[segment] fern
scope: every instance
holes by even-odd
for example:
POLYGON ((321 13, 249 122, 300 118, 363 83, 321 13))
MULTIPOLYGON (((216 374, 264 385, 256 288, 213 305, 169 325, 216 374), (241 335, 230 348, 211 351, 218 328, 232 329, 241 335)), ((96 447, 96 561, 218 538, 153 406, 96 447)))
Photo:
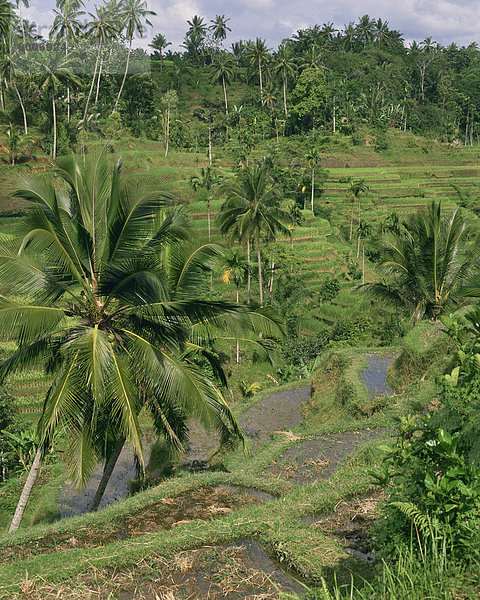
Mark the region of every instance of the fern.
POLYGON ((410 502, 403 502, 397 501, 395 502, 391 502, 391 505, 398 509, 406 518, 412 521, 424 537, 425 539, 430 532, 431 528, 428 514, 423 513, 416 505, 410 502))

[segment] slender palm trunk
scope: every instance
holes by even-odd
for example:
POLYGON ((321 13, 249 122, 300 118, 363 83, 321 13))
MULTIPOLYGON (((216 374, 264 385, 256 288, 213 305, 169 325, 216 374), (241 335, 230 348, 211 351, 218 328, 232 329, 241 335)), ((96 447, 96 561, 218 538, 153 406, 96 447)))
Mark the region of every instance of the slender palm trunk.
MULTIPOLYGON (((70 95, 70 88, 71 87, 67 86, 67 123, 70 123, 71 117, 70 95)), ((65 55, 68 59, 68 34, 66 31, 65 36, 65 55)))
POLYGON ((312 188, 311 193, 311 208, 313 215, 314 213, 314 201, 315 181, 315 168, 316 167, 312 166, 312 180, 311 184, 312 188))
POLYGON ((352 202, 351 216, 350 225, 350 231, 349 240, 352 240, 353 234, 353 227, 354 209, 354 203, 352 202))
POLYGON ((357 242, 357 252, 356 256, 358 260, 359 257, 360 247, 360 243, 361 237, 362 236, 358 235, 357 242))
POLYGON ((28 501, 32 490, 40 471, 42 454, 41 448, 38 448, 31 468, 23 489, 13 518, 8 532, 16 531, 19 527, 28 501))
POLYGON ((87 99, 84 111, 83 119, 84 123, 84 129, 85 127, 85 122, 87 115, 90 101, 97 74, 100 55, 102 47, 102 42, 100 38, 97 54, 94 70, 94 72, 87 99))
POLYGON ((262 69, 262 65, 261 67, 262 60, 260 56, 259 56, 258 60, 259 68, 259 72, 260 92, 260 97, 262 103, 263 101, 263 86, 262 69))
POLYGON ((284 106, 284 111, 286 117, 288 115, 286 97, 286 91, 287 81, 285 76, 283 79, 283 88, 284 106))
MULTIPOLYGON (((251 277, 250 268, 247 275, 247 304, 250 304, 251 294, 251 277)), ((250 264, 250 239, 248 236, 247 241, 247 260, 249 266, 250 264)))
POLYGON ((363 243, 362 248, 362 286, 365 282, 365 248, 363 243))
POLYGON ((208 199, 206 203, 207 205, 207 212, 208 232, 208 237, 209 243, 211 240, 211 224, 210 205, 210 200, 208 199))
POLYGON ((165 157, 169 156, 168 155, 169 145, 169 137, 170 117, 170 105, 168 105, 167 110, 167 119, 165 133, 165 157))
POLYGON ((27 57, 27 53, 26 38, 25 31, 24 22, 22 14, 22 1, 20 1, 18 5, 19 11, 19 15, 21 27, 23 41, 25 57, 27 57))
POLYGON ((125 438, 121 437, 118 441, 111 455, 105 465, 101 480, 98 487, 90 508, 91 511, 96 511, 98 508, 102 499, 109 480, 112 474, 117 461, 124 446, 125 442, 125 438))
POLYGON ((53 85, 52 87, 52 100, 53 122, 53 151, 52 155, 54 160, 56 158, 57 148, 57 127, 56 110, 56 106, 53 85))
POLYGON ((227 115, 229 114, 228 109, 228 105, 226 87, 225 78, 222 74, 222 80, 224 95, 225 106, 226 114, 227 115))
POLYGON ((257 236, 256 242, 257 256, 258 266, 259 284, 259 288, 260 304, 263 304, 263 288, 262 265, 261 256, 260 241, 258 237, 257 236))
POLYGON ((129 43, 129 48, 128 50, 126 66, 123 78, 117 98, 112 112, 116 112, 118 105, 123 89, 126 79, 128 73, 130 57, 131 53, 132 45, 132 38, 130 38, 129 43))
POLYGON ((0 82, 0 104, 1 110, 5 110, 4 100, 3 85, 3 79, 1 79, 0 82))
POLYGON ((16 84, 15 80, 13 78, 12 83, 12 84, 18 98, 21 108, 23 116, 24 126, 25 135, 28 135, 28 126, 26 113, 23 101, 20 93, 16 84))
MULTIPOLYGON (((236 362, 238 365, 240 361, 239 352, 239 341, 237 338, 236 343, 236 362)), ((239 289, 237 285, 236 294, 236 302, 238 306, 239 304, 239 289)))
POLYGON ((209 166, 212 166, 212 146, 211 127, 210 123, 209 121, 208 128, 208 150, 209 162, 209 166))
POLYGON ((95 105, 97 105, 99 96, 100 84, 102 74, 103 66, 103 57, 101 58, 99 72, 97 80, 96 92, 95 101, 95 105))

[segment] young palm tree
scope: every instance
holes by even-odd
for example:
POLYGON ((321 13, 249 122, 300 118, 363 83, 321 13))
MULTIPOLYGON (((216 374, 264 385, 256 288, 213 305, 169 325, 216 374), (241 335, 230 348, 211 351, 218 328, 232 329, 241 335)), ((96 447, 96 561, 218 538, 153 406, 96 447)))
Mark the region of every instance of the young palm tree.
POLYGON ((279 188, 273 185, 267 169, 261 165, 242 169, 233 180, 225 182, 221 188, 227 199, 218 217, 218 223, 223 234, 227 234, 233 239, 254 241, 257 254, 260 304, 263 304, 263 285, 261 251, 261 241, 263 235, 270 240, 274 240, 277 231, 289 235, 289 230, 284 224, 292 221, 289 213, 280 208, 280 193, 279 188))
POLYGON ((163 53, 166 48, 173 44, 167 40, 163 34, 159 33, 153 39, 151 44, 148 45, 155 50, 154 57, 159 56, 160 62, 160 70, 163 70, 163 53))
POLYGON ((358 221, 359 227, 361 220, 360 195, 367 192, 369 188, 363 179, 351 182, 348 192, 351 203, 352 208, 351 212, 350 233, 349 239, 351 240, 353 236, 353 219, 355 203, 356 199, 358 202, 358 221))
POLYGON ((121 29, 125 29, 125 34, 129 44, 126 65, 124 74, 117 98, 112 112, 116 112, 118 106, 128 72, 130 58, 133 38, 136 33, 142 36, 146 25, 153 26, 147 17, 156 14, 155 12, 147 9, 147 4, 145 0, 124 0, 123 25, 121 29))
POLYGON ((184 220, 178 212, 165 213, 165 203, 171 198, 166 192, 129 187, 122 183, 120 160, 110 174, 106 153, 81 159, 74 156, 63 157, 56 162, 56 180, 35 179, 14 194, 28 201, 32 207, 24 223, 24 237, 16 244, 1 240, 0 273, 4 287, 12 291, 10 298, 0 297, 0 337, 17 341, 18 350, 0 364, 0 380, 21 369, 44 366, 52 379, 38 427, 39 447, 10 529, 17 529, 41 463, 42 454, 54 432, 63 429, 66 434, 66 458, 73 483, 82 487, 100 458, 106 456, 106 478, 120 448, 127 439, 142 462, 142 445, 138 414, 144 405, 152 411, 158 429, 170 443, 180 447, 181 441, 175 422, 193 413, 207 425, 241 438, 241 431, 217 387, 192 362, 191 353, 202 352, 202 340, 209 338, 209 330, 243 320, 253 327, 256 316, 231 303, 206 301, 200 296, 205 269, 217 253, 211 245, 189 250, 184 220), (114 439, 114 447, 106 442, 114 439))
POLYGON ((211 239, 211 222, 210 205, 212 198, 213 190, 219 183, 221 179, 217 174, 214 168, 211 167, 201 168, 201 176, 192 176, 190 179, 190 184, 195 193, 201 189, 205 191, 205 201, 207 208, 208 236, 209 243, 211 239))
POLYGON ((226 114, 228 115, 228 105, 226 83, 231 81, 233 77, 234 67, 234 60, 231 54, 227 52, 221 52, 216 54, 213 60, 212 65, 211 80, 214 82, 221 82, 223 87, 225 107, 226 114))
POLYGON ((20 131, 18 127, 10 123, 5 133, 7 141, 7 146, 1 146, 8 154, 10 158, 10 164, 14 166, 20 149, 25 146, 29 144, 34 142, 34 138, 29 135, 23 135, 20 131))
POLYGON ((428 209, 413 215, 404 223, 402 234, 385 237, 381 244, 381 253, 380 267, 386 278, 385 282, 367 284, 361 288, 376 298, 405 306, 411 310, 413 319, 418 320, 425 316, 429 318, 435 318, 448 307, 453 307, 460 302, 463 284, 478 271, 480 263, 480 241, 477 236, 472 243, 467 244, 471 231, 465 218, 461 216, 457 209, 448 215, 441 215, 441 204, 433 202, 428 209))

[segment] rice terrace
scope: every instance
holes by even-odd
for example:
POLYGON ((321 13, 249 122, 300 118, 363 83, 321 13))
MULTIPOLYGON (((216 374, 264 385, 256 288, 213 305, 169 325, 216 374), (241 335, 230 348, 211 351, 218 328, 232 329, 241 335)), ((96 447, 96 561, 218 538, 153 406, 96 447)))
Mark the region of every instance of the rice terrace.
MULTIPOLYGON (((278 0, 263 3, 177 2, 170 0, 29 0, 0 3, 0 600, 473 600, 480 597, 480 52, 471 32, 477 15, 468 2, 431 3, 432 19, 414 2, 400 14, 392 2, 378 3, 379 16, 353 14, 349 2, 341 0, 332 15, 323 3, 288 3, 278 0), (447 28, 444 3, 459 19, 447 28)), ((357 2, 356 12, 372 11, 372 3, 357 2)))

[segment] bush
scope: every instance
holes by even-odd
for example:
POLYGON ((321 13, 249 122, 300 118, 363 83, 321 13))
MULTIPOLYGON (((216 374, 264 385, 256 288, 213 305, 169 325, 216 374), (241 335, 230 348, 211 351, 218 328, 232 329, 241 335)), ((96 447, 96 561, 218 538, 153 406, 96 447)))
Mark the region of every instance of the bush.
POLYGON ((318 292, 318 297, 321 302, 330 301, 337 297, 337 296, 340 291, 340 285, 337 279, 333 278, 334 279, 329 279, 323 282, 318 292))

